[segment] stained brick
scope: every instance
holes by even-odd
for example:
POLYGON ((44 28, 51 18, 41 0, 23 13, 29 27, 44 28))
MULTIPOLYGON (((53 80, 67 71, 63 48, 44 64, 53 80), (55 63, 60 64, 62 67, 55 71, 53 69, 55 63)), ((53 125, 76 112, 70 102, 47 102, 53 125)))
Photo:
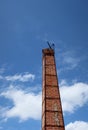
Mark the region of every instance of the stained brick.
POLYGON ((47 97, 51 98, 49 97, 55 98, 59 98, 58 89, 58 87, 51 87, 53 86, 49 87, 46 86, 46 97, 47 97))
POLYGON ((56 76, 50 75, 46 75, 45 80, 46 81, 46 85, 57 86, 58 85, 57 78, 56 76))
POLYGON ((58 99, 54 99, 50 100, 51 99, 46 99, 46 110, 57 111, 61 111, 61 105, 58 99))

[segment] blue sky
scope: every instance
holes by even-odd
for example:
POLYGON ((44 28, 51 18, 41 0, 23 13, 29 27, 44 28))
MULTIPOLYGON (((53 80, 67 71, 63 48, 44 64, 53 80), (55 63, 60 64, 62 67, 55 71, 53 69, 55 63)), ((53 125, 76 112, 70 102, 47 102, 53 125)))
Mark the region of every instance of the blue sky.
POLYGON ((46 42, 47 40, 55 44, 55 53, 57 69, 58 76, 61 96, 64 116, 64 119, 66 130, 79 130, 88 129, 88 115, 87 117, 88 109, 88 50, 88 0, 43 0, 5 0, 0 2, 0 130, 19 130, 19 129, 23 130, 27 129, 36 130, 41 130, 41 100, 42 78, 42 49, 43 49, 48 47, 46 42))

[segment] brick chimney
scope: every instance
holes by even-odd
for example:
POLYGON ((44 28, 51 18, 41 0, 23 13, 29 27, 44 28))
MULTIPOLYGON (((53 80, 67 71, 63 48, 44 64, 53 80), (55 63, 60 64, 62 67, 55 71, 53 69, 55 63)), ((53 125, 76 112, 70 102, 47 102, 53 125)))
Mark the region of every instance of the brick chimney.
POLYGON ((46 48, 48 49, 43 49, 42 52, 43 56, 42 60, 43 64, 42 71, 43 72, 42 75, 43 75, 42 78, 42 130, 65 130, 63 116, 61 102, 59 88, 58 84, 58 80, 57 76, 56 67, 54 51, 52 48, 46 48))

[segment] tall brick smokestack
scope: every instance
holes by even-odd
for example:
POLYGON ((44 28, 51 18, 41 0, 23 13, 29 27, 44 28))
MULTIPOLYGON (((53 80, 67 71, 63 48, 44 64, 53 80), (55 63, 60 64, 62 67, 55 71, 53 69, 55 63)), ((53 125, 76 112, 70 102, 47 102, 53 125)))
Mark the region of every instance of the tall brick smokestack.
POLYGON ((65 130, 63 116, 61 102, 59 88, 57 75, 56 68, 55 58, 54 51, 52 48, 42 49, 43 59, 42 57, 43 62, 42 65, 43 63, 42 72, 43 70, 42 85, 42 130, 65 130))

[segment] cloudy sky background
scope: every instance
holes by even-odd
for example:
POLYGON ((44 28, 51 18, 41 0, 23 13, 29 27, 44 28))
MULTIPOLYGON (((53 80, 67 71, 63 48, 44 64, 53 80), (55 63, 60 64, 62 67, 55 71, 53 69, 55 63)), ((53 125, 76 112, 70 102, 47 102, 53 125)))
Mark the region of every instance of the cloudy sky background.
POLYGON ((59 0, 14 0, 5 0, 0 2, 0 130, 19 130, 19 129, 23 130, 28 129, 35 130, 41 130, 41 106, 42 98, 41 100, 42 90, 42 49, 49 47, 46 42, 48 39, 51 43, 55 43, 55 53, 57 70, 61 97, 65 124, 66 130, 88 130, 88 115, 87 117, 88 109, 88 9, 87 4, 88 6, 88 0, 63 0, 65 1, 59 0))

